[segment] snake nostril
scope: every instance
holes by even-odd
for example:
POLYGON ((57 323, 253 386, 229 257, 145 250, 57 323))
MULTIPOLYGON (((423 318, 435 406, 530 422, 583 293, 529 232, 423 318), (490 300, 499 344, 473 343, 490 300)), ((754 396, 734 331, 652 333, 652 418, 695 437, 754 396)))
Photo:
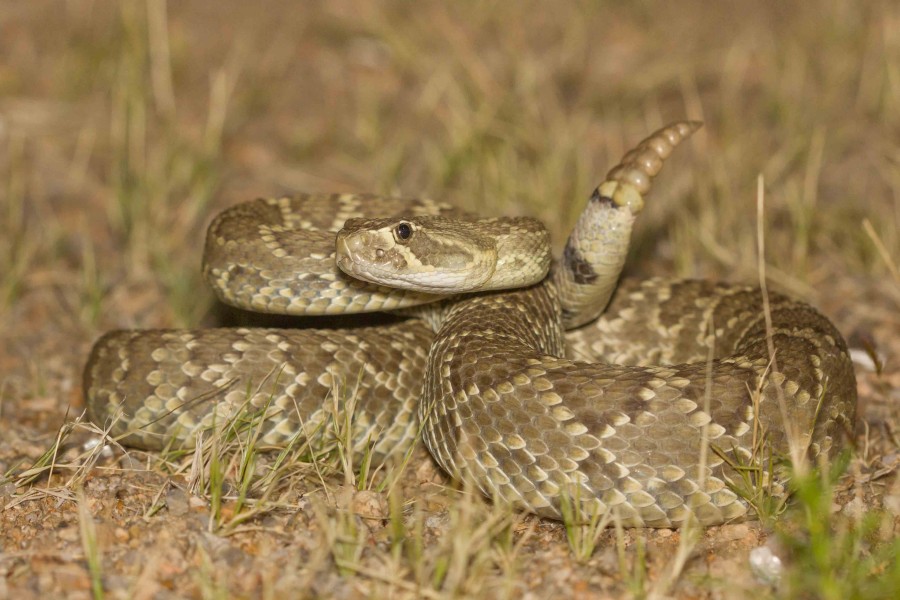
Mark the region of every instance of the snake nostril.
POLYGON ((378 258, 383 258, 385 253, 384 249, 378 247, 375 251, 375 256, 378 258))

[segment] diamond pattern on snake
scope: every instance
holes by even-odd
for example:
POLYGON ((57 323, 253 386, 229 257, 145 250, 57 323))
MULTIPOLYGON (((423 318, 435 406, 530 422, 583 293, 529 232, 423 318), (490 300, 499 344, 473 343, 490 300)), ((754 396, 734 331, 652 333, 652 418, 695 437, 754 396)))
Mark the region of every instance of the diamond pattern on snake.
POLYGON ((791 447, 812 456, 832 454, 845 444, 855 419, 856 385, 845 342, 834 326, 811 306, 778 294, 768 294, 768 314, 759 288, 702 281, 653 280, 618 283, 636 216, 641 212, 653 178, 673 149, 700 126, 694 122, 677 122, 654 133, 627 154, 593 193, 558 259, 552 259, 548 233, 540 222, 526 218, 479 218, 434 201, 359 195, 308 195, 251 201, 225 210, 209 226, 203 272, 223 302, 254 311, 296 315, 323 315, 398 310, 412 317, 386 325, 304 328, 113 331, 98 340, 85 367, 84 386, 90 418, 126 443, 146 449, 194 443, 198 435, 249 406, 268 411, 260 442, 277 447, 324 420, 324 400, 341 381, 358 385, 356 451, 370 443, 380 461, 403 453, 420 434, 434 459, 454 478, 468 478, 489 497, 550 518, 561 518, 562 495, 579 498, 587 510, 613 513, 625 526, 678 527, 692 517, 707 525, 752 517, 752 511, 730 485, 738 478, 732 466, 756 460, 754 443, 764 431, 774 452, 787 455, 791 447))

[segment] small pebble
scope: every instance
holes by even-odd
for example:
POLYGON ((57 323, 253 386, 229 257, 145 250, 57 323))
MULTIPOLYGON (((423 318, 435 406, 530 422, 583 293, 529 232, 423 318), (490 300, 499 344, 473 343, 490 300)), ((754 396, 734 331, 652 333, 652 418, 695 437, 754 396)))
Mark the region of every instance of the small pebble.
POLYGON ((122 527, 116 527, 113 532, 114 537, 118 542, 123 543, 129 541, 130 537, 129 531, 122 527))
POLYGON ((749 555, 749 562, 751 571, 756 579, 761 583, 772 586, 776 585, 780 582, 784 569, 782 561, 772 550, 769 546, 765 545, 752 549, 749 555))
MULTIPOLYGON (((860 368, 869 372, 876 372, 878 369, 875 359, 869 351, 859 348, 851 348, 849 352, 852 362, 860 368)), ((886 357, 882 353, 878 352, 877 357, 878 361, 883 365, 886 357)))
POLYGON ((864 516, 868 509, 862 499, 858 497, 851 500, 843 506, 841 512, 845 515, 853 519, 858 521, 864 516))
POLYGON ((16 486, 12 482, 8 482, 0 485, 0 508, 5 507, 6 503, 10 501, 14 495, 16 491, 16 486))
POLYGON ((167 491, 165 502, 170 513, 177 516, 183 515, 187 513, 189 508, 189 501, 186 493, 182 490, 176 487, 172 487, 167 491))
POLYGON ((437 533, 442 533, 449 527, 449 518, 445 515, 434 515, 426 517, 425 521, 425 526, 428 528, 433 530, 437 533))
POLYGON ((388 518, 388 504, 384 495, 370 490, 358 491, 353 497, 352 504, 352 512, 361 517, 368 520, 383 520, 388 518))
POLYGON ((419 483, 431 483, 439 480, 440 475, 433 461, 429 460, 425 460, 420 463, 416 470, 416 478, 419 483))

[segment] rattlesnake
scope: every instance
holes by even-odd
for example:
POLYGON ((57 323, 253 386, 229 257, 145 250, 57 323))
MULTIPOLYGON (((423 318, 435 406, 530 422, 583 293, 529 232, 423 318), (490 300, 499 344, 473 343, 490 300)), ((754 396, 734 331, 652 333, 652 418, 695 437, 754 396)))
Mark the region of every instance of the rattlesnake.
POLYGON ((578 498, 590 511, 611 512, 626 526, 679 527, 693 514, 704 525, 748 517, 748 504, 728 485, 738 480, 733 464, 768 466, 760 460, 761 439, 773 453, 787 453, 789 442, 815 456, 832 454, 852 429, 856 403, 855 379, 844 341, 831 323, 808 305, 771 293, 766 313, 760 289, 696 281, 651 280, 617 286, 635 217, 663 158, 698 126, 683 121, 659 130, 630 152, 595 191, 550 274, 546 232, 532 220, 490 219, 486 225, 502 229, 470 245, 459 235, 477 227, 470 216, 435 202, 359 196, 306 196, 260 200, 228 209, 212 223, 207 239, 204 272, 223 301, 263 312, 321 314, 409 308, 439 300, 445 286, 434 274, 436 266, 468 269, 478 262, 492 272, 453 299, 433 304, 416 319, 377 325, 307 329, 227 329, 110 332, 97 342, 86 365, 84 386, 90 417, 99 424, 112 422, 110 433, 133 445, 153 449, 173 442, 186 443, 247 405, 269 411, 261 443, 281 445, 324 419, 323 398, 342 386, 353 387, 357 397, 357 451, 368 445, 379 459, 407 449, 421 425, 424 441, 438 463, 455 478, 470 478, 485 494, 547 517, 560 518, 562 497, 578 498), (507 238, 536 242, 528 252, 504 251, 507 238), (426 272, 425 282, 405 278, 408 270, 426 272), (496 283, 511 271, 517 277, 529 269, 527 278, 496 283), (483 291, 512 285, 526 286, 512 291, 483 291), (464 219, 465 225, 446 225, 450 217, 464 219), (380 285, 387 281, 407 289, 393 290, 380 285), (497 263, 480 258, 493 252, 497 263))

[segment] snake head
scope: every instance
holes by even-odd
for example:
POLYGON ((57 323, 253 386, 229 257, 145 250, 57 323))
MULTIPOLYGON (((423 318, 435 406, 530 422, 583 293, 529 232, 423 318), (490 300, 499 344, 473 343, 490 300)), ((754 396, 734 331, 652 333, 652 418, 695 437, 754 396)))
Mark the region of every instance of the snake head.
POLYGON ((447 294, 480 290, 494 273, 497 261, 496 242, 489 236, 477 234, 465 223, 437 217, 410 217, 373 219, 361 218, 348 219, 336 238, 336 264, 343 271, 352 277, 380 285, 422 292, 447 294))

